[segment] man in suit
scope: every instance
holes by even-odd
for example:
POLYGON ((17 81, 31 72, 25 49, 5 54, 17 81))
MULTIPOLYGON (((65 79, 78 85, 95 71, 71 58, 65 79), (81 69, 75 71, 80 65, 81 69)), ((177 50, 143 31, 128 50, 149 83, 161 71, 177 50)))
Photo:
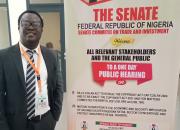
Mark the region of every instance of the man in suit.
POLYGON ((58 55, 56 55, 50 50, 46 48, 39 45, 39 40, 40 40, 44 25, 43 20, 39 14, 35 11, 27 10, 20 15, 18 21, 18 28, 20 36, 20 40, 17 44, 6 49, 0 51, 0 130, 54 130, 56 123, 59 119, 62 107, 63 95, 63 89, 62 76, 59 69, 59 64, 58 55))

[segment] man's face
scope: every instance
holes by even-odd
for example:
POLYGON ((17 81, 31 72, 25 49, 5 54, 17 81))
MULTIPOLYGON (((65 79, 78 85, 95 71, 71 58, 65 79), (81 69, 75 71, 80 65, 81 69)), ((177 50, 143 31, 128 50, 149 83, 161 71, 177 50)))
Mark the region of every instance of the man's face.
POLYGON ((42 24, 40 19, 36 14, 30 13, 25 13, 22 17, 20 21, 20 24, 18 29, 19 29, 20 36, 20 40, 24 46, 30 49, 32 49, 36 48, 38 44, 41 37, 42 31, 43 31, 42 24))

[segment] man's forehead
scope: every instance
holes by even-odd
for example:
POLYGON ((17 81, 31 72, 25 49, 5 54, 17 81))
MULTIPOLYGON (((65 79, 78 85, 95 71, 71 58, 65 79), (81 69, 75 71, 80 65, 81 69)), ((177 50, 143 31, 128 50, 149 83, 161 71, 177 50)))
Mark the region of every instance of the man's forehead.
POLYGON ((32 19, 39 20, 40 20, 39 16, 35 15, 37 14, 31 13, 27 13, 23 14, 23 15, 21 19, 27 19, 34 20, 32 19))

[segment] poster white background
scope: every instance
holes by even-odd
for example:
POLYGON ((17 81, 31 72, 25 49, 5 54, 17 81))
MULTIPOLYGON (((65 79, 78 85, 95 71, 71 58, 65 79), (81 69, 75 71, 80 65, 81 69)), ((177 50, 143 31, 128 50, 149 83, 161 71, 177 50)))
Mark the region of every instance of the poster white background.
MULTIPOLYGON (((65 17, 66 29, 67 75, 68 97, 69 106, 68 113, 69 113, 68 122, 69 130, 77 130, 85 128, 85 129, 104 130, 120 129, 127 130, 151 130, 153 124, 155 124, 155 130, 174 130, 174 117, 178 82, 179 64, 179 46, 180 36, 179 38, 180 30, 180 24, 179 26, 180 19, 178 15, 179 9, 178 5, 180 4, 177 0, 170 1, 166 0, 133 1, 131 0, 114 0, 99 4, 89 6, 80 0, 69 0, 65 2, 65 17), (94 14, 93 9, 104 9, 113 8, 115 11, 117 8, 140 7, 146 7, 149 6, 158 6, 158 21, 172 21, 174 26, 169 28, 169 32, 165 34, 119 34, 89 35, 78 35, 78 23, 104 23, 110 21, 94 21, 94 14), (156 49, 156 54, 150 56, 150 61, 113 61, 117 63, 148 63, 152 64, 152 80, 146 82, 137 86, 137 80, 127 80, 126 85, 117 85, 115 81, 106 81, 103 87, 101 86, 93 80, 93 73, 91 63, 95 61, 91 61, 92 55, 87 55, 87 49, 156 49), (120 109, 121 107, 132 108, 139 108, 139 113, 141 108, 148 109, 152 108, 158 110, 162 109, 166 111, 166 115, 140 114, 130 114, 115 116, 115 112, 111 112, 111 110, 120 109), (120 102, 117 103, 115 99, 111 103, 108 99, 105 101, 95 101, 95 99, 103 99, 100 97, 105 95, 108 98, 116 98, 126 93, 138 96, 136 95, 150 95, 146 98, 155 98, 150 100, 144 100, 144 104, 134 103, 127 103, 129 97, 124 95, 126 103, 120 102), (129 37, 134 39, 134 44, 125 44, 117 47, 113 46, 110 39, 114 37, 117 38, 129 37), (96 125, 97 122, 119 123, 119 124, 123 123, 136 124, 136 127, 118 126, 114 126, 96 125), (90 115, 88 111, 93 111, 95 106, 107 107, 106 111, 102 108, 104 115, 90 115), (84 109, 87 113, 82 114, 84 109), (79 100, 81 99, 87 99, 86 101, 79 100), (82 127, 84 122, 86 127, 82 127), (112 94, 117 96, 108 96, 112 94), (85 106, 89 107, 90 109, 85 108, 85 106), (81 115, 77 113, 81 111, 81 115), (158 94, 161 97, 157 97, 158 94), (88 100, 88 99, 92 99, 92 101, 88 100)), ((117 23, 118 21, 114 20, 109 22, 117 23)), ((130 98, 135 98, 135 96, 129 96, 130 98)), ((98 61, 94 62, 104 62, 102 60, 98 61)), ((106 62, 112 62, 110 59, 106 62)))

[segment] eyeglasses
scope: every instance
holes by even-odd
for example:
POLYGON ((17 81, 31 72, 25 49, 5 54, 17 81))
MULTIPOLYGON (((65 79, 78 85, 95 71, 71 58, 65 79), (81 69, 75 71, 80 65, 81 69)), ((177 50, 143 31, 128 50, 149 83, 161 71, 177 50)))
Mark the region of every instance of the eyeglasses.
POLYGON ((41 22, 37 21, 35 22, 25 21, 21 21, 21 25, 26 28, 27 28, 31 26, 35 28, 41 27, 42 26, 41 22))

